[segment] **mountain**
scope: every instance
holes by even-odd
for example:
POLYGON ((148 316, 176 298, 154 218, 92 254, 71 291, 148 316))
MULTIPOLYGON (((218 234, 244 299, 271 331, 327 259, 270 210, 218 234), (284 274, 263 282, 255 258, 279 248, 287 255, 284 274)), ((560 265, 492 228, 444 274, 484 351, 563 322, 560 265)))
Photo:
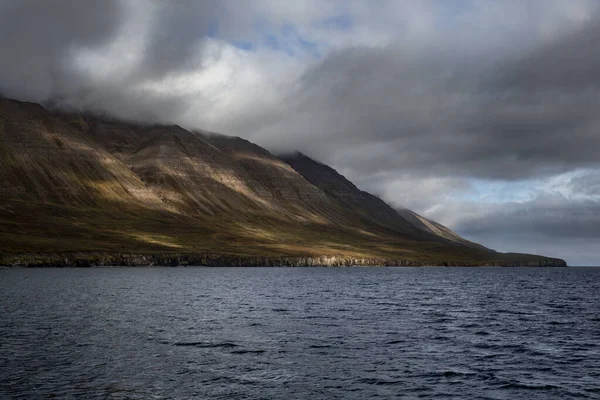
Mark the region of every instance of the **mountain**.
POLYGON ((438 240, 448 241, 460 246, 489 251, 490 250, 480 245, 466 240, 442 225, 421 216, 408 209, 397 210, 391 207, 379 198, 367 192, 360 190, 351 182, 332 168, 314 160, 299 152, 284 156, 280 157, 310 182, 333 198, 337 199, 340 203, 345 205, 346 209, 385 228, 394 230, 395 232, 408 234, 416 236, 418 231, 429 235, 421 235, 426 238, 432 235, 438 240))
POLYGON ((139 124, 91 115, 48 110, 38 104, 0 99, 0 264, 9 265, 181 265, 564 265, 564 261, 531 255, 498 253, 461 238, 452 231, 409 210, 395 210, 377 197, 360 190, 333 169, 300 153, 279 157, 244 139, 185 129, 176 125, 139 124))

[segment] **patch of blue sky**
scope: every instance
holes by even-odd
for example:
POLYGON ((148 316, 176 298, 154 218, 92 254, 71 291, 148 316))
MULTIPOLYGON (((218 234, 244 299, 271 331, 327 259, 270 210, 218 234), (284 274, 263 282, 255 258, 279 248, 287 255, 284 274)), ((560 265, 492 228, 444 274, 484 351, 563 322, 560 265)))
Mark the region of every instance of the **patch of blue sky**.
POLYGON ((321 44, 307 39, 301 35, 293 24, 286 24, 279 29, 274 29, 266 24, 262 24, 258 20, 254 27, 255 33, 251 40, 238 39, 229 42, 232 46, 245 51, 255 51, 261 47, 269 49, 273 51, 284 53, 291 57, 297 57, 307 55, 317 57, 321 57, 321 44))
POLYGON ((318 57, 320 54, 318 43, 306 39, 299 34, 295 26, 291 24, 285 24, 280 30, 263 33, 262 37, 261 44, 270 49, 276 51, 283 52, 292 57, 308 54, 318 57))
MULTIPOLYGON (((295 24, 288 23, 278 28, 273 27, 265 18, 258 18, 254 24, 254 34, 252 39, 238 39, 230 42, 231 45, 245 51, 255 51, 260 47, 264 47, 277 52, 282 52, 291 57, 295 57, 308 55, 317 58, 322 57, 323 49, 328 45, 325 43, 319 43, 303 36, 299 31, 295 24)), ((311 24, 312 28, 343 32, 349 31, 353 28, 354 24, 351 16, 347 14, 341 14, 316 21, 311 24)), ((218 36, 218 24, 215 24, 210 31, 209 36, 214 37, 218 36)))
POLYGON ((217 38, 219 33, 219 24, 217 20, 209 25, 206 35, 209 37, 213 38, 217 38))
POLYGON ((488 203, 522 203, 534 200, 537 196, 544 195, 555 195, 574 200, 600 200, 598 196, 579 192, 573 188, 572 181, 594 175, 600 175, 600 169, 594 168, 581 168, 552 176, 543 178, 513 181, 497 181, 477 179, 469 179, 470 189, 464 192, 460 192, 454 197, 466 200, 488 203))
POLYGON ((312 24, 314 28, 326 29, 339 31, 346 32, 352 29, 354 25, 353 21, 350 15, 343 14, 337 16, 324 19, 323 20, 317 21, 312 24))
POLYGON ((235 47, 246 51, 253 51, 257 48, 255 43, 251 41, 241 40, 235 40, 229 43, 235 47))
POLYGON ((457 197, 465 200, 489 203, 519 203, 531 201, 537 194, 541 184, 541 180, 500 181, 494 181, 478 179, 469 179, 471 189, 467 192, 461 193, 457 197))

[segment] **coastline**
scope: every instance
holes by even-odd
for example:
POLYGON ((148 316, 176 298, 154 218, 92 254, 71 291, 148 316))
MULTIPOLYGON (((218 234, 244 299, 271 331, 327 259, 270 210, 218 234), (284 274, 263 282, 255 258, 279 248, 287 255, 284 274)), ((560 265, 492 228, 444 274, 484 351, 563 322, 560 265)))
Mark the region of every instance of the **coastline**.
POLYGON ((432 259, 428 260, 409 260, 391 259, 370 257, 366 258, 343 256, 285 256, 277 257, 243 256, 211 254, 193 254, 171 253, 147 254, 126 253, 112 254, 99 252, 97 253, 43 253, 6 255, 0 259, 0 266, 11 268, 54 267, 68 268, 73 267, 166 267, 191 266, 224 267, 254 267, 258 266, 279 267, 417 267, 435 266, 456 267, 567 267, 565 260, 550 258, 526 259, 471 260, 473 261, 432 259))

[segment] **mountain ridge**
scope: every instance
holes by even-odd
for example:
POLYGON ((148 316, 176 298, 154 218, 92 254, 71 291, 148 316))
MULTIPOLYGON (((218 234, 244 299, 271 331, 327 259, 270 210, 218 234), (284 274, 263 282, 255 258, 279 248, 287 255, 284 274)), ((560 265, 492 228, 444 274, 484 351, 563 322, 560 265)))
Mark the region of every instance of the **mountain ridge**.
POLYGON ((0 265, 128 265, 188 263, 192 260, 199 265, 279 264, 288 265, 565 265, 564 261, 540 256, 496 253, 482 246, 465 240, 448 229, 411 211, 404 216, 377 197, 362 191, 330 167, 309 158, 277 157, 265 149, 242 138, 188 130, 176 125, 140 124, 86 114, 48 110, 38 104, 0 98, 0 180, 2 184, 0 212, 0 265))

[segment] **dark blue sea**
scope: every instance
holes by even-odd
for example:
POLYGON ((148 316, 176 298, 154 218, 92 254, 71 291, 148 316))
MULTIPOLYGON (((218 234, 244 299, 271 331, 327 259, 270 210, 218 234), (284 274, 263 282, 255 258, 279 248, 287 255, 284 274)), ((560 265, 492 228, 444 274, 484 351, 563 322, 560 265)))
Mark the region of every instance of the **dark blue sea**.
POLYGON ((121 268, 113 269, 0 269, 0 399, 367 399, 371 398, 542 399, 600 398, 600 268, 516 269, 488 268, 121 268))

